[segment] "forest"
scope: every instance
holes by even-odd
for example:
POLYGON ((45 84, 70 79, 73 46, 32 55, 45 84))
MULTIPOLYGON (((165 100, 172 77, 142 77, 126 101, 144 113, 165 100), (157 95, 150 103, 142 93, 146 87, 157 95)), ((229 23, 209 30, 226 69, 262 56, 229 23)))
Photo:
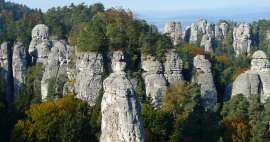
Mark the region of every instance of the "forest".
MULTIPOLYGON (((259 97, 255 95, 248 98, 241 94, 227 98, 226 91, 228 85, 233 83, 238 76, 250 68, 251 56, 241 55, 236 57, 233 48, 233 29, 228 30, 228 35, 224 41, 215 40, 215 47, 211 53, 206 53, 199 43, 190 43, 185 41, 174 45, 168 34, 159 32, 157 27, 148 23, 142 19, 138 19, 131 11, 117 8, 106 8, 100 3, 89 5, 83 4, 51 8, 46 12, 36 9, 31 9, 26 6, 10 2, 0 2, 0 44, 6 41, 11 45, 19 41, 26 47, 29 47, 33 27, 38 24, 46 24, 49 28, 50 39, 65 40, 70 46, 74 46, 77 51, 85 53, 90 52, 96 52, 101 54, 106 62, 110 53, 120 50, 127 56, 127 76, 131 79, 136 78, 138 81, 135 90, 136 97, 141 107, 141 114, 144 130, 144 142, 270 142, 270 98, 262 104, 259 97), (151 103, 151 99, 145 95, 144 81, 140 75, 144 73, 140 65, 140 59, 142 55, 150 55, 163 64, 166 60, 164 56, 167 50, 174 49, 183 61, 183 73, 184 83, 176 83, 169 86, 159 108, 155 108, 151 103), (204 54, 210 62, 214 81, 217 91, 217 102, 212 109, 205 109, 200 98, 200 87, 192 81, 194 73, 193 58, 199 54, 204 54)), ((42 64, 32 63, 30 55, 27 55, 27 75, 23 87, 12 102, 8 101, 5 90, 7 86, 4 76, 0 75, 0 142, 98 142, 101 134, 101 105, 103 90, 97 98, 95 105, 91 106, 85 101, 77 98, 75 93, 62 94, 63 90, 55 89, 55 85, 63 87, 63 80, 56 81, 50 80, 48 84, 48 97, 46 102, 42 101, 40 84, 44 70, 42 64)), ((269 41, 265 40, 267 35, 266 31, 270 29, 270 20, 262 19, 251 23, 252 36, 251 51, 262 50, 270 57, 269 41)), ((103 79, 108 77, 112 70, 107 68, 102 75, 103 79)), ((232 26, 238 24, 233 21, 226 21, 232 26)), ((74 62, 69 66, 74 66, 74 62)))

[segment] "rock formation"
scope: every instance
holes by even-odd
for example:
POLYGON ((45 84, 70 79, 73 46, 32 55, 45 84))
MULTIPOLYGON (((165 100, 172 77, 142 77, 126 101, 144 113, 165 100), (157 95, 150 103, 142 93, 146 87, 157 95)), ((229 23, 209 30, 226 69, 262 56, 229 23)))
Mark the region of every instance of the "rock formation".
POLYGON ((42 63, 46 63, 46 61, 48 58, 51 45, 50 41, 49 40, 49 29, 46 25, 42 24, 39 24, 34 27, 32 31, 32 39, 29 48, 29 53, 32 57, 34 61, 42 63))
POLYGON ((95 105, 96 99, 98 96, 102 88, 102 78, 104 71, 103 58, 101 54, 95 52, 85 53, 81 53, 77 52, 76 55, 77 59, 76 60, 76 69, 77 75, 75 81, 75 86, 77 97, 88 102, 91 106, 95 105))
POLYGON ((270 96, 270 63, 269 59, 264 52, 259 50, 255 52, 252 56, 251 65, 251 69, 241 74, 237 77, 233 83, 232 90, 232 96, 236 95, 241 94, 247 97, 249 97, 255 95, 259 95, 262 103, 270 96))
POLYGON ((147 56, 143 55, 141 59, 141 65, 144 72, 142 75, 142 76, 144 80, 145 88, 146 92, 146 96, 152 99, 152 103, 155 107, 159 107, 160 105, 161 99, 165 96, 167 87, 166 79, 165 78, 163 72, 162 64, 152 56, 148 55, 147 56))
POLYGON ((13 76, 14 94, 17 94, 21 89, 23 83, 25 83, 26 76, 27 72, 27 50, 23 45, 22 43, 16 42, 13 48, 12 63, 13 76))
POLYGON ((8 42, 5 42, 1 44, 0 51, 0 70, 1 78, 5 81, 7 88, 5 89, 6 95, 7 100, 11 102, 14 98, 13 89, 12 68, 12 51, 11 47, 10 47, 8 42))
POLYGON ((166 23, 164 29, 164 33, 170 34, 169 35, 174 45, 176 45, 180 43, 182 39, 182 27, 180 22, 177 22, 174 21, 166 23))
POLYGON ((164 71, 164 73, 165 77, 169 84, 171 84, 175 82, 183 82, 184 79, 183 78, 182 73, 183 63, 179 55, 172 50, 171 50, 166 53, 166 60, 164 64, 165 73, 164 71))
POLYGON ((207 108, 212 108, 215 104, 217 101, 217 93, 214 82, 211 70, 211 64, 207 59, 206 60, 204 55, 198 55, 195 57, 193 62, 196 74, 195 75, 194 81, 198 84, 200 88, 201 96, 203 103, 203 105, 207 108))
POLYGON ((215 27, 215 38, 222 40, 224 40, 226 38, 229 31, 229 24, 225 22, 222 22, 218 23, 215 27))
POLYGON ((67 54, 68 47, 65 41, 52 41, 52 47, 49 51, 48 54, 48 58, 46 62, 42 62, 44 63, 43 65, 45 70, 41 81, 41 90, 42 100, 46 100, 47 94, 48 96, 48 80, 50 79, 54 79, 57 81, 59 76, 64 75, 66 75, 67 63, 68 57, 67 59, 68 52, 67 54))
POLYGON ((125 72, 124 71, 126 66, 126 62, 124 60, 124 56, 121 51, 117 51, 113 53, 112 62, 111 67, 112 65, 113 72, 104 81, 104 94, 102 99, 101 108, 102 117, 101 128, 101 133, 100 142, 144 142, 143 126, 140 117, 140 106, 136 99, 135 93, 134 89, 125 72))
POLYGON ((233 33, 233 40, 234 38, 233 44, 234 50, 236 54, 236 56, 243 55, 248 55, 250 54, 251 42, 252 42, 251 39, 251 28, 249 24, 240 24, 239 26, 234 28, 233 33))
POLYGON ((203 49, 204 47, 204 51, 207 52, 213 52, 213 38, 207 34, 206 34, 202 36, 202 39, 200 45, 203 49))

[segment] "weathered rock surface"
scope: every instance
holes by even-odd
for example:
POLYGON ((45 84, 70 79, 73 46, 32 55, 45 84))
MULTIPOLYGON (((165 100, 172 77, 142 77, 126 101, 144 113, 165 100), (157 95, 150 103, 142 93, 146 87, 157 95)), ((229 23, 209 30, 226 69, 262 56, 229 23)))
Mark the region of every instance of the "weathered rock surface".
POLYGON ((161 99, 165 96, 167 88, 167 85, 165 77, 164 77, 162 65, 158 60, 155 60, 155 58, 151 56, 150 55, 146 56, 143 55, 141 59, 141 65, 144 72, 142 75, 142 76, 144 80, 145 88, 146 92, 146 96, 152 99, 152 103, 155 107, 159 107, 160 105, 161 99))
POLYGON ((194 23, 192 23, 190 31, 190 37, 189 41, 193 43, 197 41, 200 35, 203 36, 201 35, 207 34, 212 35, 214 31, 213 25, 208 23, 207 22, 206 20, 202 19, 199 20, 194 23))
POLYGON ((7 88, 5 89, 6 95, 7 100, 11 102, 12 101, 14 97, 13 91, 13 87, 12 70, 12 50, 10 46, 9 47, 8 42, 5 42, 1 44, 0 49, 0 74, 2 78, 5 82, 7 84, 7 88))
POLYGON ((217 39, 224 40, 226 38, 229 31, 229 24, 225 22, 222 22, 218 23, 215 27, 215 36, 217 39))
POLYGON ((204 51, 207 52, 213 52, 213 38, 207 34, 206 34, 202 36, 202 39, 200 45, 203 49, 204 47, 204 51))
POLYGON ((81 53, 77 52, 76 55, 77 59, 76 60, 76 70, 77 74, 75 82, 75 86, 77 97, 88 102, 91 106, 95 105, 96 99, 98 96, 102 88, 102 78, 104 71, 103 58, 101 54, 95 52, 85 53, 81 53))
POLYGON ((42 100, 46 100, 47 94, 48 96, 48 80, 54 78, 57 82, 58 77, 62 75, 66 75, 67 63, 68 58, 67 57, 68 55, 67 50, 68 52, 68 47, 65 41, 52 41, 52 47, 50 51, 48 53, 48 58, 46 62, 42 62, 44 63, 43 65, 45 70, 41 81, 41 90, 42 100))
POLYGON ((183 63, 179 55, 172 50, 171 50, 166 53, 166 60, 164 64, 165 73, 164 71, 164 73, 165 77, 169 84, 171 84, 175 82, 182 82, 184 81, 182 73, 183 63))
POLYGON ((45 63, 48 58, 50 50, 51 44, 49 40, 49 29, 46 25, 42 24, 39 24, 34 27, 32 31, 32 39, 29 48, 29 53, 33 58, 36 62, 45 63))
POLYGON ((121 51, 117 51, 113 53, 112 62, 112 66, 113 72, 104 81, 104 94, 102 99, 101 108, 102 117, 101 128, 101 133, 100 142, 144 142, 144 134, 142 122, 140 118, 140 106, 136 99, 135 93, 134 89, 125 72, 124 71, 126 64, 124 60, 124 56, 121 51))
POLYGON ((234 50, 236 54, 236 56, 243 55, 248 55, 250 54, 251 42, 252 42, 251 39, 251 28, 249 24, 240 24, 239 26, 234 28, 233 33, 233 40, 234 38, 233 44, 234 50))
POLYGON ((22 43, 16 42, 13 48, 12 62, 13 76, 14 93, 15 95, 20 91, 22 86, 25 81, 27 72, 27 50, 23 45, 22 43))
POLYGON ((255 95, 259 95, 262 103, 270 96, 270 63, 269 59, 264 52, 259 50, 254 53, 252 57, 251 65, 251 69, 241 74, 237 77, 233 83, 232 92, 232 96, 236 95, 241 94, 247 97, 249 97, 255 95))
POLYGON ((207 59, 206 60, 204 55, 198 55, 195 57, 193 62, 194 66, 196 72, 194 80, 199 86, 200 88, 201 96, 203 103, 203 105, 207 108, 212 108, 215 104, 217 101, 217 93, 213 78, 211 70, 211 64, 207 59))
POLYGON ((175 45, 179 44, 182 40, 182 27, 180 22, 171 21, 171 22, 166 23, 164 29, 164 33, 170 34, 169 35, 170 37, 174 45, 175 45))

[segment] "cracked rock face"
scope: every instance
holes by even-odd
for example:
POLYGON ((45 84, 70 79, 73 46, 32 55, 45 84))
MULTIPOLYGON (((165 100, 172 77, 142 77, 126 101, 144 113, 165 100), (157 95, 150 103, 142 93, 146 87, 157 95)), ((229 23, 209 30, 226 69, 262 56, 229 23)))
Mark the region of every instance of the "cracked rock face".
POLYGON ((169 36, 171 39, 174 45, 176 45, 180 43, 182 39, 182 27, 180 22, 177 22, 174 21, 166 23, 164 29, 164 33, 170 34, 169 35, 169 36))
POLYGON ((165 95, 166 94, 167 86, 166 80, 163 73, 162 65, 157 59, 156 61, 154 57, 147 55, 149 56, 142 56, 141 63, 142 68, 144 72, 142 76, 143 77, 145 86, 146 94, 147 97, 151 98, 152 102, 152 103, 154 106, 155 107, 159 107, 162 99, 165 95))
POLYGON ((236 56, 243 55, 248 55, 250 54, 251 42, 252 42, 251 39, 251 28, 249 24, 240 24, 239 26, 234 28, 233 35, 234 42, 233 43, 234 50, 236 54, 236 56))
POLYGON ((103 88, 104 86, 104 92, 101 105, 102 120, 101 125, 101 134, 100 141, 103 142, 144 142, 143 127, 142 122, 140 118, 140 106, 136 99, 135 92, 131 82, 129 80, 124 70, 126 66, 123 53, 120 51, 114 51, 112 59, 112 66, 113 72, 104 81, 103 88))
POLYGON ((45 63, 48 58, 50 50, 51 44, 49 40, 49 29, 46 25, 42 24, 39 24, 34 27, 32 31, 32 39, 28 50, 30 55, 33 57, 33 60, 37 60, 36 61, 41 63, 45 63))
POLYGON ((68 57, 67 59, 68 52, 67 54, 68 47, 65 41, 52 41, 52 47, 48 55, 48 57, 47 61, 43 64, 45 70, 41 81, 41 90, 42 100, 46 100, 46 99, 48 92, 48 80, 54 78, 58 81, 58 77, 62 75, 66 75, 67 63, 68 57))
POLYGON ((12 62, 13 76, 14 94, 17 94, 21 89, 22 85, 25 81, 27 72, 27 50, 23 45, 22 43, 16 42, 13 48, 12 62))
POLYGON ((237 77, 233 83, 232 92, 232 96, 236 95, 241 94, 247 97, 249 97, 255 95, 259 95, 260 97, 261 103, 264 103, 266 99, 270 96, 270 65, 269 67, 270 62, 269 59, 264 52, 259 50, 254 53, 252 57, 251 64, 251 69, 241 74, 237 77))
POLYGON ((103 58, 101 54, 95 52, 85 53, 81 53, 77 52, 76 55, 76 71, 77 73, 75 81, 75 91, 77 95, 77 97, 85 101, 87 101, 90 106, 91 106, 95 105, 96 100, 102 88, 102 76, 104 72, 104 69, 103 58))
POLYGON ((196 21, 198 22, 192 23, 190 30, 190 37, 189 41, 193 43, 197 41, 199 36, 199 35, 203 35, 208 34, 209 36, 213 36, 215 31, 215 29, 214 25, 209 23, 205 20, 203 19, 199 19, 201 20, 196 21))
POLYGON ((207 52, 213 52, 213 41, 212 37, 207 34, 205 35, 203 35, 202 38, 200 45, 203 49, 204 47, 204 51, 207 52))
POLYGON ((164 71, 164 73, 165 77, 169 84, 171 84, 175 82, 182 82, 184 81, 182 73, 183 63, 179 55, 173 51, 171 49, 170 51, 166 53, 166 60, 164 64, 165 73, 164 71))
POLYGON ((204 107, 208 108, 212 108, 215 104, 217 101, 217 93, 213 78, 211 70, 211 64, 207 59, 206 60, 204 55, 198 55, 195 57, 193 62, 196 73, 195 78, 195 82, 199 85, 202 99, 204 107))
POLYGON ((217 39, 224 40, 226 38, 229 31, 229 24, 225 22, 222 22, 218 24, 215 26, 215 36, 217 39))

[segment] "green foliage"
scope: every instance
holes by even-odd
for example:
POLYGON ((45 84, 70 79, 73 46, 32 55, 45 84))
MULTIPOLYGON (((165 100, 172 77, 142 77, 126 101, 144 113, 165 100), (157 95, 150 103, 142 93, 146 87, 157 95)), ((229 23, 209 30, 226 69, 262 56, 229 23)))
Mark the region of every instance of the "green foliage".
POLYGON ((90 139, 94 141, 94 136, 91 132, 91 127, 89 121, 91 117, 89 113, 90 109, 86 103, 74 98, 74 96, 65 96, 65 97, 56 101, 50 101, 45 103, 33 105, 31 107, 27 112, 27 119, 18 121, 12 134, 12 141, 46 141, 51 142, 64 141, 69 142, 78 141, 89 141, 90 139))
POLYGON ((61 98, 62 97, 64 84, 67 82, 67 77, 65 75, 61 75, 56 78, 54 77, 48 80, 47 79, 48 86, 47 90, 48 90, 47 98, 45 99, 49 100, 53 100, 59 98, 61 98))

